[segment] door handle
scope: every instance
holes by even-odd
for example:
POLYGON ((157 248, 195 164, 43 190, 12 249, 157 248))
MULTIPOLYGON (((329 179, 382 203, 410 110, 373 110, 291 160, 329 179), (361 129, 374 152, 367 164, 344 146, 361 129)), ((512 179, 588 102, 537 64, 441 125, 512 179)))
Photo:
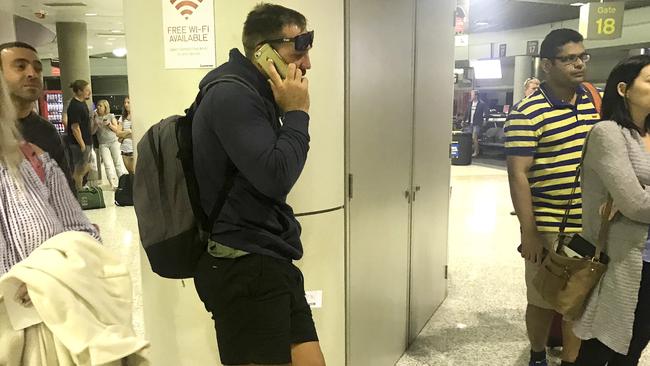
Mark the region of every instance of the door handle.
POLYGON ((421 189, 421 187, 419 186, 415 186, 414 190, 413 190, 411 202, 415 202, 416 197, 416 193, 420 191, 421 189))

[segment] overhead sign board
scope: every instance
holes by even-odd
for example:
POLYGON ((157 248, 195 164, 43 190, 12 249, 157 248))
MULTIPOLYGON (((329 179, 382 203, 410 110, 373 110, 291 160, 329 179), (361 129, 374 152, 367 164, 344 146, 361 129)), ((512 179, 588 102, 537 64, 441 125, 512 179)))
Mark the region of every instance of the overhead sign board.
POLYGON ((622 38, 625 2, 621 1, 617 2, 591 3, 581 6, 580 12, 579 31, 585 39, 594 40, 608 40, 622 38))
POLYGON ((539 52, 539 41, 537 40, 529 40, 531 41, 527 41, 526 50, 526 55, 533 56, 538 56, 539 52))
POLYGON ((214 7, 213 0, 162 0, 163 14, 163 37, 165 57, 165 69, 213 68, 216 62, 215 57, 214 7))

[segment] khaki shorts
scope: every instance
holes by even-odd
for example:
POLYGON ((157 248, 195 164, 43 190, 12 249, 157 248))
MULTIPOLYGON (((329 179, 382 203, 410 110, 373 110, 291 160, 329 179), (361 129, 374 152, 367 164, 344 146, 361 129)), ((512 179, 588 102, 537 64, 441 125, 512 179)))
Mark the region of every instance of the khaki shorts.
MULTIPOLYGON (((535 288, 533 284, 533 280, 541 267, 541 264, 535 264, 525 259, 525 275, 527 291, 527 298, 528 304, 536 306, 545 309, 554 309, 549 303, 544 300, 535 288)), ((555 246, 558 233, 541 233, 542 237, 544 240, 544 247, 550 252, 555 246)))

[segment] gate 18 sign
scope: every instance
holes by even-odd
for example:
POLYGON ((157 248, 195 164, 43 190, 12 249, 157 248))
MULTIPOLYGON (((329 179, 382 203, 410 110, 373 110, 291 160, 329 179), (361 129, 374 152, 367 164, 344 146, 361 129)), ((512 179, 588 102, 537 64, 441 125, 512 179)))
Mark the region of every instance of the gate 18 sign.
POLYGON ((625 2, 606 2, 604 3, 591 3, 581 6, 579 29, 580 33, 587 39, 592 40, 605 40, 616 39, 622 37, 625 2))
POLYGON ((163 29, 165 60, 165 69, 214 68, 216 55, 215 50, 214 13, 213 0, 162 0, 163 12, 163 29))

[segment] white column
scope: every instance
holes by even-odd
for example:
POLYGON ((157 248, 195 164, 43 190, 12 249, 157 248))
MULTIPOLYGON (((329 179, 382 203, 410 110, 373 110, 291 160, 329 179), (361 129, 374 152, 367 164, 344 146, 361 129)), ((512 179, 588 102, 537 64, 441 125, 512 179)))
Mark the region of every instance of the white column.
POLYGON ((10 42, 16 41, 16 34, 13 14, 8 13, 0 10, 0 44, 10 42))
POLYGON ((68 103, 75 95, 69 85, 76 80, 84 80, 91 84, 90 64, 89 59, 87 37, 87 27, 86 23, 70 22, 57 22, 56 24, 58 53, 61 67, 61 87, 63 92, 64 98, 65 109, 67 109, 68 103))
POLYGON ((519 101, 524 98, 524 89, 523 85, 526 79, 530 77, 534 76, 533 65, 533 56, 515 56, 514 78, 513 93, 513 104, 515 104, 519 101))

